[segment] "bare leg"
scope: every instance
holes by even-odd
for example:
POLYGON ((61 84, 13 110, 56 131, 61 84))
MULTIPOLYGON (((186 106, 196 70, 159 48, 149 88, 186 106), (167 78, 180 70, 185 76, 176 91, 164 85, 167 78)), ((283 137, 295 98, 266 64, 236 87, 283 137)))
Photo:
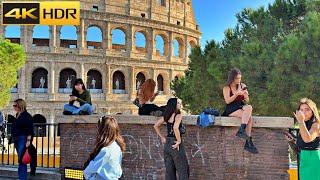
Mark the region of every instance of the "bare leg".
POLYGON ((242 119, 242 118, 244 111, 245 110, 240 109, 234 112, 229 115, 231 117, 236 117, 242 119))
POLYGON ((250 105, 245 105, 243 108, 243 112, 244 110, 241 121, 243 125, 244 124, 248 124, 249 121, 252 115, 252 106, 250 105))
POLYGON ((251 133, 253 124, 252 116, 251 116, 247 125, 246 129, 246 133, 247 133, 249 137, 251 137, 251 133))

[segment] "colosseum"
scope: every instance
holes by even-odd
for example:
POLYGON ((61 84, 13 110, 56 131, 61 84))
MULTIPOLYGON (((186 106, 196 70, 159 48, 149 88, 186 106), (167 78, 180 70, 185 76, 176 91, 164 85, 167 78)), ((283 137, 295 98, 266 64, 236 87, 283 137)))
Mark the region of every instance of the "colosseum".
MULTIPOLYGON (((136 89, 145 79, 152 78, 157 82, 157 88, 161 95, 156 98, 156 103, 163 105, 172 94, 170 87, 171 81, 184 75, 184 71, 188 68, 188 54, 191 48, 200 43, 200 31, 194 16, 191 0, 85 0, 81 0, 81 11, 80 26, 48 26, 38 25, 24 26, 12 25, 8 26, 0 25, 0 35, 12 42, 20 44, 24 47, 27 57, 25 66, 19 72, 18 85, 11 90, 12 100, 19 98, 27 99, 29 113, 43 117, 47 123, 54 123, 55 116, 62 113, 63 104, 67 102, 71 92, 70 85, 76 78, 82 78, 91 92, 92 100, 97 113, 104 113, 111 114, 115 113, 136 114, 138 108, 131 103, 136 96, 136 89), (138 37, 144 41, 138 45, 137 41, 138 37), (100 40, 92 40, 92 36, 96 37, 100 40), (121 41, 114 41, 115 37, 121 41)), ((12 114, 12 103, 4 110, 12 114)))

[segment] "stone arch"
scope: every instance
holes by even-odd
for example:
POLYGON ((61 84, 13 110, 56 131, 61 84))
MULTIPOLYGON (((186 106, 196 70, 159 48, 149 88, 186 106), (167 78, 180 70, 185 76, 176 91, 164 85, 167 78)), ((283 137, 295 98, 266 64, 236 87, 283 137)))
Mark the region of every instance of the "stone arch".
POLYGON ((126 39, 127 39, 126 36, 126 30, 122 27, 116 27, 111 30, 112 49, 113 49, 117 51, 126 51, 126 42, 127 44, 126 39))
POLYGON ((102 75, 99 71, 95 69, 92 69, 87 72, 87 89, 88 89, 93 93, 102 93, 102 75))
POLYGON ((74 26, 65 25, 60 28, 60 47, 71 48, 77 48, 77 39, 78 37, 77 32, 77 28, 78 27, 74 26))
POLYGON ((34 93, 46 93, 48 89, 48 71, 44 68, 42 67, 38 67, 40 68, 36 68, 32 73, 31 84, 31 92, 34 93))
POLYGON ((35 130, 34 129, 35 137, 44 137, 46 136, 46 132, 47 128, 46 126, 47 120, 43 115, 39 114, 35 114, 33 117, 34 126, 35 130))
POLYGON ((71 93, 72 91, 72 87, 76 79, 77 75, 76 71, 74 69, 70 68, 66 68, 60 71, 59 80, 59 92, 62 93, 71 93))
POLYGON ((190 55, 193 48, 197 45, 195 41, 193 40, 191 40, 188 42, 187 49, 188 47, 187 51, 188 57, 190 55))
POLYGON ((96 25, 92 25, 90 26, 89 26, 86 32, 87 32, 86 36, 87 46, 88 49, 101 49, 102 47, 103 35, 102 31, 100 27, 96 25))
POLYGON ((156 77, 157 77, 157 89, 159 92, 159 89, 164 91, 160 92, 160 93, 165 94, 169 93, 171 80, 170 81, 169 76, 167 72, 161 71, 161 73, 160 71, 156 77), (158 81, 158 79, 160 84, 161 80, 163 85, 161 88, 161 84, 159 88, 158 81))
POLYGON ((158 34, 156 34, 155 37, 155 41, 156 55, 163 56, 168 56, 169 43, 167 35, 166 35, 162 33, 158 34))
POLYGON ((184 46, 184 42, 182 38, 178 37, 174 38, 173 44, 174 50, 174 56, 178 58, 183 58, 184 56, 184 50, 185 50, 184 46))
POLYGON ((5 30, 4 35, 6 40, 7 39, 11 41, 13 43, 20 44, 21 34, 21 26, 19 25, 9 25, 5 27, 4 32, 5 30))
POLYGON ((33 27, 32 42, 32 46, 49 46, 50 40, 50 27, 47 25, 36 25, 33 27))
POLYGON ((137 89, 145 82, 146 78, 145 74, 143 72, 139 72, 136 76, 136 89, 137 89))
POLYGON ((113 88, 113 93, 116 94, 124 94, 126 93, 126 89, 125 76, 123 72, 119 70, 118 70, 114 72, 112 78, 113 76, 113 82, 112 80, 113 88))
POLYGON ((150 41, 148 37, 149 35, 147 31, 143 29, 137 29, 139 30, 135 31, 135 46, 136 50, 140 52, 147 53, 147 49, 149 48, 150 41))
POLYGON ((164 79, 162 75, 160 73, 157 77, 157 91, 161 94, 163 94, 164 90, 164 79))

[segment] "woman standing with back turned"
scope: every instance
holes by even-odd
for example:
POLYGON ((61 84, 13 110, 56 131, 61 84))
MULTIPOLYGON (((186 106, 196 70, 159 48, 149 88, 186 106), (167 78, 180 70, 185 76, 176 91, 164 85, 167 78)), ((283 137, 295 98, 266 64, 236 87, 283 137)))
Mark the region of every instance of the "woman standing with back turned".
POLYGON ((189 177, 189 167, 184 146, 182 142, 181 134, 179 128, 182 124, 182 118, 180 110, 181 106, 181 101, 176 98, 172 98, 168 100, 166 108, 162 117, 158 120, 154 126, 156 133, 161 137, 161 142, 165 144, 164 149, 164 158, 166 170, 166 180, 176 180, 176 170, 180 180, 187 180, 189 177), (161 133, 160 128, 166 121, 167 129, 167 137, 165 138, 161 133))

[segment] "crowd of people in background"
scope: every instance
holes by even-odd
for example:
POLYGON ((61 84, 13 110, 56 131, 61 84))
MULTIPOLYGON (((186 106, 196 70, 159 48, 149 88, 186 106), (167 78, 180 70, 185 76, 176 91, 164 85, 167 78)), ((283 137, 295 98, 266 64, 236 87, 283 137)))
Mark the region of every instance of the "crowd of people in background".
MULTIPOLYGON (((170 98, 165 106, 159 106, 153 103, 158 94, 155 90, 156 83, 153 79, 148 79, 137 89, 137 99, 133 102, 139 109, 139 115, 148 115, 159 116, 159 120, 155 123, 154 127, 156 134, 160 137, 160 141, 164 144, 164 164, 166 168, 165 179, 170 180, 180 179, 189 179, 190 173, 189 166, 184 145, 184 140, 183 135, 186 131, 182 121, 182 103, 180 99, 176 98, 170 98), (164 123, 168 132, 164 136, 160 130, 164 123)), ((299 101, 297 112, 292 113, 299 125, 299 132, 296 139, 289 133, 285 133, 285 137, 289 142, 297 153, 299 178, 302 180, 313 179, 320 179, 320 119, 318 110, 316 104, 308 98, 304 98, 299 101)), ((93 150, 88 159, 84 164, 84 175, 85 179, 95 180, 100 179, 119 179, 122 175, 122 160, 126 147, 124 139, 121 135, 119 126, 116 119, 110 116, 103 116, 98 121, 98 127, 96 140, 93 150)), ((242 77, 240 70, 235 68, 230 71, 226 84, 223 88, 223 94, 226 105, 222 115, 237 118, 242 122, 235 136, 245 140, 244 150, 257 155, 258 150, 253 143, 252 138, 252 129, 253 121, 252 117, 253 107, 249 103, 249 92, 246 84, 241 81, 242 77)), ((32 141, 34 136, 34 129, 32 116, 28 113, 26 102, 22 99, 18 99, 13 102, 13 107, 16 114, 12 123, 11 135, 11 142, 13 142, 17 152, 19 165, 18 170, 19 179, 23 180, 27 179, 27 165, 21 160, 27 150, 32 154, 31 176, 35 174, 36 154, 32 141)), ((72 93, 69 99, 69 103, 65 104, 63 114, 68 115, 89 115, 93 114, 94 108, 92 105, 90 93, 85 87, 82 79, 78 79, 74 82, 72 93), (75 101, 79 103, 79 107, 74 105, 75 101)))

